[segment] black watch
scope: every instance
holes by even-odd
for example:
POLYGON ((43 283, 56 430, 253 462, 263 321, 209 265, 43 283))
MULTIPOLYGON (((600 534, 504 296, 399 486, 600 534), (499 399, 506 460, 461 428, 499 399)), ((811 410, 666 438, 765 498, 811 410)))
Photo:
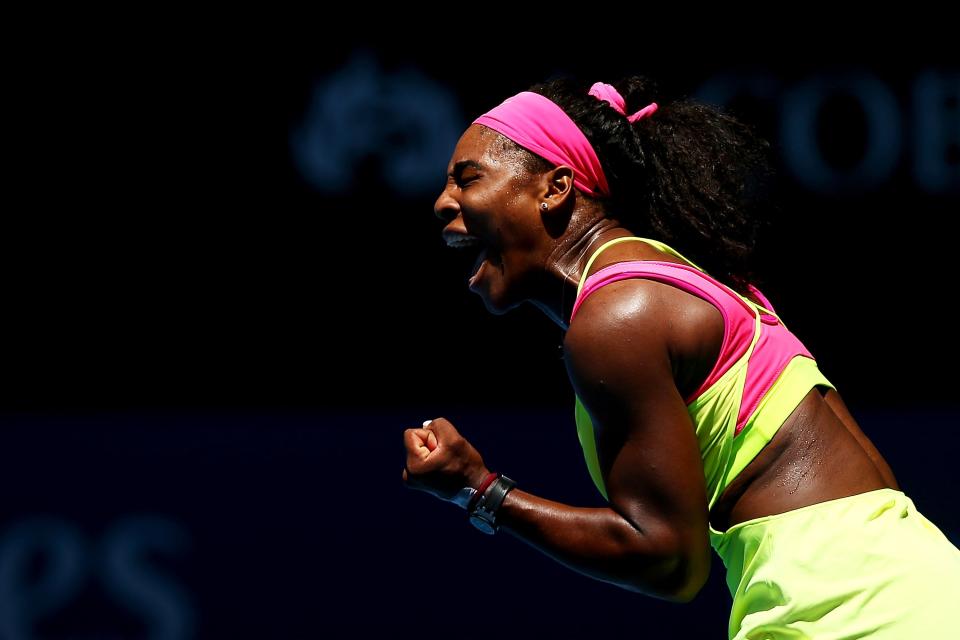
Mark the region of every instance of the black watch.
POLYGON ((506 495, 516 484, 513 480, 499 473, 498 476, 479 499, 470 514, 469 519, 474 526, 485 533, 492 535, 499 530, 496 520, 497 512, 504 500, 506 495))

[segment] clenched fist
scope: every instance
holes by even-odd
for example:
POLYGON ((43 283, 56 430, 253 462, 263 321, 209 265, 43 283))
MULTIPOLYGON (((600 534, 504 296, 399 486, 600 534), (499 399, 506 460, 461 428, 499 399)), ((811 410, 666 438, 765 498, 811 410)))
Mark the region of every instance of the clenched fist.
POLYGON ((427 422, 420 428, 405 429, 404 442, 407 454, 406 463, 402 476, 404 483, 410 488, 427 492, 442 500, 451 501, 463 487, 478 488, 489 471, 485 466, 479 453, 445 418, 438 418, 427 422))

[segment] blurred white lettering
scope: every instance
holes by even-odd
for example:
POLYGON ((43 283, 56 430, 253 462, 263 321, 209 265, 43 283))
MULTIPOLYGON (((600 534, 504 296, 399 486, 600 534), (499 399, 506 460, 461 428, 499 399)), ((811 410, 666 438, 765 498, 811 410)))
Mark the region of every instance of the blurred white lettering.
POLYGON ((899 105, 895 91, 874 74, 864 69, 847 69, 821 72, 788 85, 771 72, 762 70, 741 70, 717 74, 704 83, 696 93, 698 99, 723 106, 745 96, 776 110, 783 163, 798 183, 812 191, 830 195, 874 192, 887 184, 900 165, 912 162, 911 176, 917 188, 930 194, 960 194, 960 73, 955 70, 924 70, 918 74, 910 89, 912 100, 909 105, 899 105), (855 164, 851 167, 839 168, 826 157, 817 135, 817 127, 830 100, 839 96, 854 101, 861 113, 865 136, 855 164), (905 159, 905 148, 913 152, 905 159))
POLYGON ((52 617, 79 597, 91 579, 99 580, 112 601, 142 620, 146 637, 157 640, 176 640, 193 637, 194 613, 186 594, 177 584, 151 567, 145 556, 158 553, 173 556, 185 550, 188 544, 187 532, 179 525, 160 516, 131 516, 112 523, 98 546, 87 540, 76 526, 66 520, 50 517, 39 517, 22 520, 7 528, 0 537, 0 637, 4 640, 33 640, 37 622, 52 617))
POLYGON ((304 120, 291 137, 291 150, 302 175, 318 190, 329 193, 346 193, 355 187, 358 174, 364 164, 375 171, 372 177, 400 195, 415 196, 431 193, 442 187, 443 172, 465 123, 450 90, 432 80, 415 67, 389 73, 383 72, 373 54, 359 52, 339 71, 317 83, 304 120))

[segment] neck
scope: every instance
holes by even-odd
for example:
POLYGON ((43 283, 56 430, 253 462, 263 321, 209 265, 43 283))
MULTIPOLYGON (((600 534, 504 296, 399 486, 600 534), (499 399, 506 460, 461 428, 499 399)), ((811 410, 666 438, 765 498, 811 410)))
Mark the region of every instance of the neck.
POLYGON ((601 217, 592 221, 585 230, 561 241, 548 257, 547 264, 546 283, 542 289, 542 295, 529 301, 566 332, 576 298, 577 291, 585 270, 587 261, 601 245, 616 238, 633 235, 621 226, 616 221, 601 217))

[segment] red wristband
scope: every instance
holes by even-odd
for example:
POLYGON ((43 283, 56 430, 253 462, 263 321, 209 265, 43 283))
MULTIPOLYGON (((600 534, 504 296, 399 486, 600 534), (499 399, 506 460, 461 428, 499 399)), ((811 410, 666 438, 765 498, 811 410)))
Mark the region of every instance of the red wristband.
POLYGON ((496 472, 490 472, 483 481, 470 501, 467 506, 467 511, 471 512, 476 504, 490 485, 500 475, 496 472))

